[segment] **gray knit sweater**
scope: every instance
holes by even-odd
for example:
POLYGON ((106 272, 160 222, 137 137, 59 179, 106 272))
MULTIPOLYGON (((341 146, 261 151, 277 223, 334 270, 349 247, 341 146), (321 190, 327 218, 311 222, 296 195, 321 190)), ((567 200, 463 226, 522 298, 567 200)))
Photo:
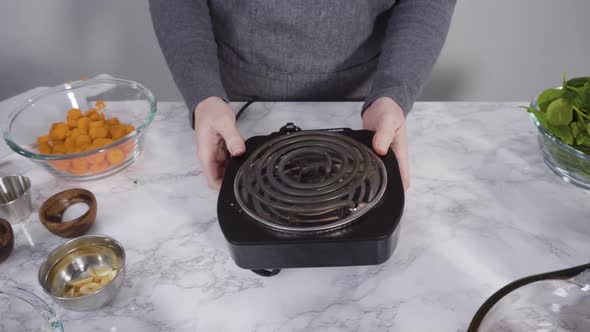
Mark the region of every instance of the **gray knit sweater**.
POLYGON ((228 100, 365 100, 365 107, 379 97, 388 96, 398 102, 404 112, 408 112, 428 77, 445 41, 456 0, 201 0, 150 0, 150 9, 155 30, 162 50, 176 83, 184 98, 191 116, 197 104, 207 97, 215 96, 228 100))

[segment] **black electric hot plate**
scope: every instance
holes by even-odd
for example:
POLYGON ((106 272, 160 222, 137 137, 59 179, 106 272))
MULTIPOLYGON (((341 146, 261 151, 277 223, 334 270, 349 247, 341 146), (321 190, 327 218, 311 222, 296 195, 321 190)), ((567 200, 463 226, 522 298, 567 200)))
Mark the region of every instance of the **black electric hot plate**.
POLYGON ((301 130, 290 122, 278 131, 267 136, 257 136, 246 140, 246 155, 230 159, 226 169, 218 200, 218 217, 220 226, 229 246, 231 256, 238 266, 268 275, 274 273, 264 269, 277 269, 288 268, 369 265, 381 264, 391 256, 397 243, 399 232, 398 225, 404 208, 404 192, 396 158, 391 150, 384 156, 377 155, 371 148, 373 132, 365 130, 337 129, 315 130, 301 130))

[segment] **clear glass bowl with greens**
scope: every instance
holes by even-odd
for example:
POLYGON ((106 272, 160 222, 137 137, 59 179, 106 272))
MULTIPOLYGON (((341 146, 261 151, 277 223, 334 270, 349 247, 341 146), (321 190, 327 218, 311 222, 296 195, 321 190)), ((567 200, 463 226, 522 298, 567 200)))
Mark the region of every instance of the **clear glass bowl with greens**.
MULTIPOLYGON (((566 144, 543 126, 532 112, 531 117, 538 130, 538 142, 540 149, 543 154, 544 160, 548 167, 565 181, 586 189, 590 189, 590 149, 586 152, 566 144)), ((536 99, 531 104, 532 108, 538 109, 536 99)))
MULTIPOLYGON (((142 149, 145 132, 154 118, 157 111, 155 97, 151 92, 140 84, 132 81, 114 78, 95 78, 58 85, 31 98, 19 106, 12 112, 4 129, 4 138, 8 146, 17 153, 41 165, 56 176, 79 180, 90 180, 105 177, 126 168, 138 157, 142 149), (41 153, 38 137, 47 135, 54 123, 65 122, 70 109, 79 109, 84 117, 89 117, 85 112, 95 109, 104 114, 104 122, 108 124, 108 119, 117 118, 120 124, 124 124, 127 131, 119 132, 117 138, 96 143, 92 139, 83 146, 68 146, 68 152, 41 153)), ((72 126, 67 118, 67 133, 71 134, 75 128, 75 122, 72 126)), ((75 134, 78 136, 92 136, 88 127, 85 132, 75 134)), ((56 145, 64 142, 58 139, 47 143, 56 145)), ((103 127, 109 132, 115 125, 103 127)), ((66 144, 69 136, 64 138, 66 144)))

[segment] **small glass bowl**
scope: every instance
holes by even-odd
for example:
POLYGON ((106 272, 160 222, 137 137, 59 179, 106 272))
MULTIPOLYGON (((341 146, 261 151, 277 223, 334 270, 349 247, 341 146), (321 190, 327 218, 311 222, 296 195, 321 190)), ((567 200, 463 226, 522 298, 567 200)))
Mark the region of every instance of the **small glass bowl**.
MULTIPOLYGON (((531 117, 538 130, 538 144, 543 154, 544 160, 548 167, 565 181, 585 189, 590 189, 590 155, 589 155, 566 144, 543 127, 534 114, 531 113, 531 117)), ((536 99, 531 103, 531 107, 538 109, 536 99)))
POLYGON ((157 111, 155 96, 148 90, 137 82, 114 78, 96 78, 56 86, 28 100, 13 111, 4 130, 4 138, 8 146, 15 152, 28 158, 41 165, 56 176, 78 180, 91 180, 104 177, 117 172, 132 164, 142 150, 144 133, 154 118, 157 111), (90 151, 59 155, 42 155, 37 149, 37 137, 48 133, 52 123, 65 121, 69 108, 79 108, 82 112, 95 107, 96 101, 103 101, 106 106, 103 110, 107 118, 117 117, 122 123, 134 126, 134 131, 110 144, 90 151))
POLYGON ((23 289, 15 287, 0 287, 0 331, 12 332, 23 331, 63 332, 63 327, 59 319, 53 309, 39 297, 23 289))

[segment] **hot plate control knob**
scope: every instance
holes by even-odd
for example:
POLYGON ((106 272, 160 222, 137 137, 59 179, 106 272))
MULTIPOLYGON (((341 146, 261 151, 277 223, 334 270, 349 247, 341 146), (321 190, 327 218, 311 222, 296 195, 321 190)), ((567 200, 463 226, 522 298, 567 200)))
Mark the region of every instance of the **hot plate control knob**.
POLYGON ((286 134, 290 133, 297 132, 301 131, 301 128, 297 127, 297 126, 290 122, 285 125, 286 126, 281 127, 279 132, 282 134, 286 134))

